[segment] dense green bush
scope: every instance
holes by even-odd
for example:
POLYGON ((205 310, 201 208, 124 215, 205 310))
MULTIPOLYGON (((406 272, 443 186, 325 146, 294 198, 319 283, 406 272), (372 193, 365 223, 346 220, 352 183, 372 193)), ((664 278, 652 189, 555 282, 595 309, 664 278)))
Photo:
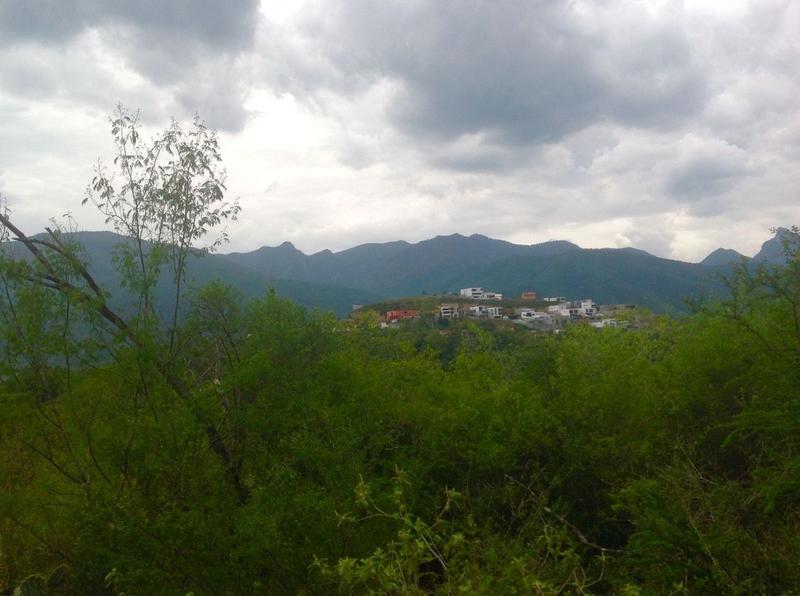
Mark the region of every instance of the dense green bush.
MULTIPOLYGON (((800 585, 800 483, 797 337, 786 330, 794 305, 743 270, 739 303, 754 298, 747 313, 722 303, 680 320, 659 320, 640 330, 597 330, 575 325, 560 337, 503 331, 464 322, 439 329, 409 326, 396 331, 345 326, 326 314, 309 312, 272 294, 245 306, 235 293, 216 285, 200 291, 179 335, 186 347, 176 367, 195 389, 188 404, 159 375, 141 376, 150 365, 136 347, 119 347, 112 358, 66 369, 53 334, 56 313, 46 318, 23 314, 25 329, 4 328, 16 355, 3 370, 0 522, 3 586, 7 592, 31 575, 30 586, 62 563, 63 585, 76 593, 323 593, 338 592, 595 593, 783 593, 800 585), (239 467, 246 495, 238 496, 210 445, 203 423, 215 423, 239 467)), ((45 308, 42 302, 27 301, 28 309, 45 308)))

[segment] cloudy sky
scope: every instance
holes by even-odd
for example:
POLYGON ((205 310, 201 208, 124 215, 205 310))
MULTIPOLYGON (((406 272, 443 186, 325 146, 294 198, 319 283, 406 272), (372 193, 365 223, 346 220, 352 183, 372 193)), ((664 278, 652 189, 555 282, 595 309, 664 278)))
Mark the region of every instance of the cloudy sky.
POLYGON ((174 118, 188 121, 195 112, 220 132, 231 197, 240 197, 242 218, 229 226, 232 250, 248 250, 289 240, 306 252, 398 239, 416 241, 440 234, 479 233, 524 244, 566 238, 586 247, 635 246, 666 257, 697 261, 719 245, 753 255, 774 226, 800 224, 800 0, 608 1, 462 0, 275 0, 0 0, 0 188, 20 225, 39 232, 51 217, 71 212, 83 229, 102 229, 102 218, 80 202, 98 159, 110 161, 113 148, 107 119, 117 102, 138 110, 152 134, 174 118))

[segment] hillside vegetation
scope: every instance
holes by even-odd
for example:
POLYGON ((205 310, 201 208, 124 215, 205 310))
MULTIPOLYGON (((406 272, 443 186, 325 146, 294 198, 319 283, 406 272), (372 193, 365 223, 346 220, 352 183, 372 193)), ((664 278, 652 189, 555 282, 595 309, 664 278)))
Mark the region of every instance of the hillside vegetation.
POLYGON ((5 282, 19 297, 13 317, 5 307, 3 335, 8 357, 2 371, 0 524, 4 590, 23 582, 51 582, 51 593, 445 593, 752 593, 786 593, 800 583, 798 452, 800 335, 794 325, 800 302, 800 261, 795 257, 786 268, 738 269, 735 299, 641 331, 574 327, 558 338, 464 322, 442 329, 410 324, 395 330, 343 327, 330 315, 313 313, 271 294, 245 304, 237 293, 215 283, 197 293, 180 335, 173 369, 192 390, 182 396, 161 368, 157 335, 149 347, 115 346, 112 361, 63 334, 69 314, 63 296, 5 282), (221 459, 208 425, 214 426, 230 460, 221 459))
MULTIPOLYGON (((307 256, 288 243, 275 247, 264 247, 250 253, 234 253, 222 256, 226 261, 263 275, 363 289, 386 298, 395 298, 424 294, 448 294, 465 287, 481 286, 512 296, 528 290, 535 290, 542 296, 562 295, 574 298, 591 297, 602 303, 637 303, 659 312, 676 312, 685 310, 685 299, 705 294, 717 294, 722 290, 714 275, 716 268, 660 258, 635 249, 583 249, 566 241, 552 241, 534 245, 519 245, 478 235, 466 237, 455 233, 412 244, 404 242, 364 245, 337 253, 326 251, 307 256)), ((716 264, 722 269, 728 270, 728 261, 716 264)))
MULTIPOLYGON (((319 308, 333 311, 341 317, 350 313, 353 304, 371 303, 379 299, 380 295, 373 292, 328 284, 284 278, 255 271, 248 266, 231 261, 224 255, 212 254, 202 255, 196 251, 188 255, 185 274, 187 287, 196 289, 213 281, 220 281, 235 288, 248 298, 262 297, 271 288, 279 295, 309 308, 319 308)), ((109 232, 77 232, 64 235, 81 245, 84 256, 90 264, 90 271, 102 287, 109 289, 112 302, 124 312, 135 310, 136 295, 123 285, 121 273, 114 266, 115 246, 131 243, 122 236, 109 232)), ((172 279, 167 271, 162 271, 155 289, 155 300, 161 309, 169 308, 172 291, 172 279)), ((20 246, 8 246, 7 251, 19 256, 25 256, 24 248, 20 246)))

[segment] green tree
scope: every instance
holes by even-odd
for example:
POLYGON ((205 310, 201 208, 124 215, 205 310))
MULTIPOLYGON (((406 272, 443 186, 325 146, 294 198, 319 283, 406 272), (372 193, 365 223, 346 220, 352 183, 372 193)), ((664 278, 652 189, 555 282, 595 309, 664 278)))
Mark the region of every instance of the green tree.
MULTIPOLYGON (((139 320, 154 316, 153 292, 163 265, 168 264, 172 273, 174 290, 168 330, 170 353, 174 350, 187 259, 192 251, 197 251, 197 242, 205 239, 209 232, 227 220, 235 220, 240 210, 238 202, 224 200, 226 172, 221 167, 221 155, 216 133, 196 117, 188 131, 175 121, 149 144, 145 146, 141 139, 139 116, 120 106, 111 121, 111 131, 117 151, 113 162, 121 184, 100 165, 88 189, 83 204, 92 201, 116 231, 132 241, 118 245, 117 264, 123 274, 122 279, 139 297, 139 320)), ((199 251, 213 251, 227 238, 225 231, 199 251)))
MULTIPOLYGON (((58 293, 82 311, 94 325, 101 321, 106 327, 106 337, 113 336, 117 345, 126 346, 135 353, 135 382, 146 395, 155 378, 161 379, 188 408, 205 431, 211 448, 216 454, 240 500, 246 499, 246 492, 225 441, 207 409, 200 406, 192 380, 181 373, 176 356, 176 339, 186 262, 195 242, 203 238, 215 227, 238 215, 238 203, 224 200, 224 172, 219 165, 221 158, 216 134, 196 118, 189 132, 174 122, 147 147, 141 141, 138 116, 120 107, 111 122, 111 132, 117 148, 114 164, 122 181, 120 188, 115 187, 115 178, 99 167, 85 201, 92 200, 107 219, 125 238, 117 248, 116 262, 124 286, 137 296, 139 306, 135 317, 127 320, 111 307, 107 290, 99 286, 71 236, 58 227, 48 227, 46 236, 28 236, 14 224, 7 208, 0 209, 0 232, 3 238, 12 239, 29 254, 28 260, 8 255, 1 260, 4 278, 19 287, 37 287, 58 293), (168 322, 162 326, 154 306, 153 291, 164 263, 172 268, 174 298, 168 322)), ((217 247, 223 236, 209 244, 207 251, 217 247)), ((10 250, 7 241, 2 248, 10 250)))

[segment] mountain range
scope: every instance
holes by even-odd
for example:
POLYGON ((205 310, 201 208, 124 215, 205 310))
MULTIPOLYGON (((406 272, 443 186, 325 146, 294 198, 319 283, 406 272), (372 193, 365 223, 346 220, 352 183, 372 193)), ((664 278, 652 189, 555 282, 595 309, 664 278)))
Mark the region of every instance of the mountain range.
MULTIPOLYGON (((194 257, 189 260, 187 277, 191 286, 198 286, 216 279, 237 287, 247 296, 260 296, 269 288, 306 306, 333 310, 340 315, 348 314, 353 304, 369 304, 383 299, 424 294, 444 294, 456 292, 461 288, 479 286, 511 296, 532 290, 543 296, 590 297, 600 303, 637 303, 659 312, 681 311, 686 297, 715 294, 722 290, 715 275, 728 269, 730 264, 747 258, 730 249, 717 249, 698 264, 661 258, 634 248, 584 249, 568 241, 558 240, 530 245, 521 245, 476 234, 469 236, 454 234, 413 243, 402 241, 361 245, 336 253, 326 250, 306 256, 289 242, 252 251, 194 257)), ((112 263, 113 247, 123 238, 110 232, 80 232, 78 236, 95 275, 103 286, 110 288, 121 287, 112 263)), ((785 259, 781 239, 792 232, 781 227, 774 237, 764 243, 753 261, 781 262, 785 259)), ((161 293, 166 301, 168 280, 164 279, 161 293)))
POLYGON ((307 256, 289 243, 274 247, 264 247, 249 253, 234 253, 219 256, 232 264, 244 265, 263 276, 360 288, 388 298, 424 294, 445 294, 455 292, 464 287, 480 286, 512 296, 527 290, 537 291, 540 296, 590 297, 604 303, 625 302, 638 303, 659 311, 681 310, 684 297, 719 289, 705 266, 659 258, 637 249, 585 249, 566 241, 553 241, 531 245, 520 245, 479 235, 465 236, 454 234, 434 238, 413 244, 402 242, 363 245, 337 253, 326 251, 307 256))

